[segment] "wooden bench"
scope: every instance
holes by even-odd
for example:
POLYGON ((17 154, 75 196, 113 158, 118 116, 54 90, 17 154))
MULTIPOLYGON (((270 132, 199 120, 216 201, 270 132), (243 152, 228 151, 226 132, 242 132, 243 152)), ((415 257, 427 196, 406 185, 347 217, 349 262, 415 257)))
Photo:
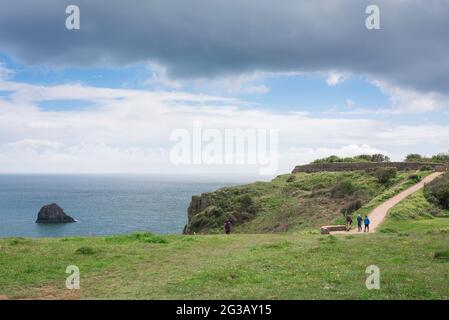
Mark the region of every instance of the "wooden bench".
POLYGON ((320 229, 321 234, 330 234, 330 232, 339 231, 346 231, 346 226, 344 225, 333 225, 329 226, 322 226, 320 229))

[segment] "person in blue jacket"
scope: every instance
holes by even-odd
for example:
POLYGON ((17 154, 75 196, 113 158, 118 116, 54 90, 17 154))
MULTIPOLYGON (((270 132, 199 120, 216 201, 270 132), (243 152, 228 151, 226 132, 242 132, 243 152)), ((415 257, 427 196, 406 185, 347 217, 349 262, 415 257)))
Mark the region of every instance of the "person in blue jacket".
POLYGON ((369 232, 369 229, 370 221, 367 215, 366 217, 365 215, 364 222, 365 227, 364 232, 369 232))

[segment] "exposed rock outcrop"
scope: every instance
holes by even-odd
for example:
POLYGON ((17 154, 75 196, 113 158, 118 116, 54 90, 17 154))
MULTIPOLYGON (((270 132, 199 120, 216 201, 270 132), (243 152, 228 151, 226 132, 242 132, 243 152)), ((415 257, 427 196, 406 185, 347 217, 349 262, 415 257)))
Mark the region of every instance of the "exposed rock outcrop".
POLYGON ((209 206, 207 199, 207 197, 202 195, 194 195, 188 208, 188 218, 190 219, 195 215, 202 211, 209 206))
POLYGON ((192 199, 188 208, 188 219, 189 223, 186 224, 183 231, 184 234, 188 234, 192 233, 190 229, 190 223, 193 217, 205 209, 209 206, 207 199, 207 194, 203 194, 201 195, 196 195, 192 196, 192 199))
POLYGON ((184 229, 183 234, 218 232, 223 229, 224 223, 226 219, 230 219, 235 227, 251 220, 257 215, 257 208, 250 194, 253 186, 258 183, 246 186, 228 187, 222 188, 213 192, 202 193, 201 195, 193 196, 188 209, 188 222, 184 229))
POLYGON ((53 203, 53 204, 46 205, 40 209, 36 222, 37 223, 71 223, 76 222, 76 220, 66 214, 63 209, 59 206, 57 204, 53 203))

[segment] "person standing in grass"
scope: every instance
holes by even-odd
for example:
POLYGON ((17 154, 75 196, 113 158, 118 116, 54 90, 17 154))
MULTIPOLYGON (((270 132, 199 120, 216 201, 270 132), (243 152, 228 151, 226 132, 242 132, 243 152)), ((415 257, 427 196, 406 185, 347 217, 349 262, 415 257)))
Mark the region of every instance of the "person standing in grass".
POLYGON ((364 232, 369 232, 369 229, 370 221, 368 217, 369 216, 365 216, 364 223, 365 227, 364 232))
POLYGON ((357 216, 358 232, 361 232, 362 230, 362 225, 363 219, 360 213, 357 216))
POLYGON ((353 221, 351 215, 346 212, 345 217, 346 215, 346 231, 350 231, 350 230, 352 226, 353 221))
POLYGON ((225 232, 226 234, 230 234, 232 230, 232 223, 231 219, 226 219, 224 222, 224 226, 225 232))

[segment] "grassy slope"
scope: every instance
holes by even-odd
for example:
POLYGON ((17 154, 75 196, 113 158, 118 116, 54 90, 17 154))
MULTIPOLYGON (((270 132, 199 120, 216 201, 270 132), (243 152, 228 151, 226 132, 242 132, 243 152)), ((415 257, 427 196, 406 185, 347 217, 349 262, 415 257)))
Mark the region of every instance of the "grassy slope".
POLYGON ((380 232, 389 233, 415 231, 427 231, 431 232, 436 231, 432 228, 437 228, 441 222, 441 231, 446 230, 445 222, 449 217, 449 210, 440 210, 437 217, 432 216, 431 212, 435 210, 434 206, 430 203, 427 200, 424 196, 423 189, 413 194, 393 208, 389 214, 389 218, 382 224, 380 232))
POLYGON ((64 287, 66 265, 77 264, 81 271, 81 289, 75 297, 88 298, 151 298, 156 299, 177 298, 232 299, 236 298, 257 299, 337 299, 344 298, 367 299, 402 299, 406 298, 449 299, 449 259, 434 259, 436 252, 449 253, 449 218, 431 218, 424 213, 415 218, 417 206, 422 214, 430 205, 418 192, 393 209, 392 214, 381 227, 381 232, 369 235, 365 234, 353 236, 322 236, 313 231, 292 232, 280 234, 250 234, 183 236, 120 236, 104 238, 30 239, 0 239, 0 295, 11 297, 72 297, 64 287), (365 289, 366 266, 376 264, 381 269, 381 290, 370 290, 365 289), (93 249, 93 254, 77 253, 78 248, 89 247, 93 249))
MULTIPOLYGON (((239 205, 239 200, 244 195, 249 195, 253 201, 257 212, 254 216, 248 215, 249 221, 241 223, 238 217, 233 219, 237 222, 235 233, 260 233, 286 231, 297 231, 326 224, 342 222, 343 218, 339 211, 345 206, 345 199, 330 197, 330 191, 341 180, 350 180, 366 203, 370 202, 366 208, 366 212, 386 199, 416 182, 407 179, 411 172, 401 172, 386 186, 379 183, 375 177, 363 171, 355 172, 326 172, 309 174, 301 173, 282 175, 269 182, 261 182, 235 187, 221 189, 203 196, 211 206, 195 216, 191 221, 193 231, 205 233, 222 233, 223 217, 244 211, 239 205), (212 207, 219 208, 223 214, 209 213, 212 207), (208 222, 215 225, 211 230, 206 227, 208 222), (195 229, 195 225, 203 226, 195 229), (289 178, 294 180, 289 182, 289 178)), ((430 172, 417 172, 418 176, 424 176, 430 172)))

